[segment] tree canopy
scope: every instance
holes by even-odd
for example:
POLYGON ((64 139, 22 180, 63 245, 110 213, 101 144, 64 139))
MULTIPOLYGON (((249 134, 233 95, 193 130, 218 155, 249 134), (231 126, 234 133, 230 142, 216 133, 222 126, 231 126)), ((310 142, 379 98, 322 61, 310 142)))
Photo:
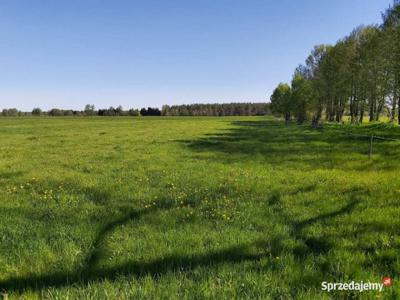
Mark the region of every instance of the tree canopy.
POLYGON ((362 123, 367 116, 370 121, 378 121, 382 115, 387 115, 391 121, 397 120, 400 125, 400 1, 396 0, 382 15, 382 25, 361 26, 355 29, 347 36, 340 40, 334 45, 316 45, 303 64, 296 68, 290 87, 280 83, 271 96, 271 103, 274 112, 283 115, 286 120, 295 118, 297 122, 302 123, 308 119, 316 125, 322 120, 341 122, 344 115, 348 116, 352 123, 362 123), (290 97, 281 95, 290 93, 290 97), (283 90, 291 91, 284 94, 283 90))

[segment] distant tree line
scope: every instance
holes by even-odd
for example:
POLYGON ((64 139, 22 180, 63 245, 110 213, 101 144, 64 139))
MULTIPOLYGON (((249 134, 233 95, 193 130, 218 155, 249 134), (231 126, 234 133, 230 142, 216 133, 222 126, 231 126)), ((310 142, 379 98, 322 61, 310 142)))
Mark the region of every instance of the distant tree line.
POLYGON ((148 107, 147 109, 143 108, 140 111, 140 115, 143 116, 161 116, 161 112, 158 108, 154 108, 148 107))
POLYGON ((143 115, 141 116, 161 115, 161 111, 157 108, 150 108, 140 110, 134 109, 124 110, 121 105, 115 108, 111 107, 107 109, 100 109, 96 110, 94 105, 87 104, 83 110, 77 110, 63 109, 53 108, 48 111, 44 111, 39 108, 35 108, 30 112, 23 112, 15 108, 7 109, 3 109, 0 115, 3 116, 15 117, 18 116, 51 116, 55 117, 60 116, 138 116, 143 115))
POLYGON ((309 120, 316 126, 323 120, 341 122, 344 116, 348 116, 352 123, 362 123, 367 116, 370 121, 379 121, 381 115, 387 115, 392 122, 396 120, 400 125, 400 0, 395 0, 391 6, 382 14, 383 20, 382 24, 371 26, 361 26, 352 31, 349 35, 339 41, 334 45, 323 45, 315 46, 306 60, 305 64, 296 68, 290 85, 281 82, 271 96, 271 108, 274 113, 283 115, 287 121, 294 119, 299 123, 309 120))
POLYGON ((9 108, 11 109, 3 109, 1 113, 2 116, 22 116, 27 114, 23 112, 18 110, 19 109, 13 108, 9 108))
POLYGON ((4 109, 1 114, 3 116, 25 116, 29 115, 38 116, 104 116, 248 116, 265 115, 269 112, 268 103, 230 103, 228 104, 201 104, 179 105, 172 106, 164 105, 161 110, 157 108, 147 107, 149 108, 123 110, 122 106, 115 107, 110 107, 107 109, 100 109, 96 110, 94 105, 88 104, 85 106, 83 110, 74 110, 53 108, 48 111, 44 111, 39 108, 35 108, 30 112, 22 112, 14 108, 10 109, 4 109))
POLYGON ((168 106, 170 105, 164 105, 162 108, 162 115, 167 116, 258 116, 265 115, 269 112, 268 103, 227 103, 225 104, 200 104, 178 105, 168 106))

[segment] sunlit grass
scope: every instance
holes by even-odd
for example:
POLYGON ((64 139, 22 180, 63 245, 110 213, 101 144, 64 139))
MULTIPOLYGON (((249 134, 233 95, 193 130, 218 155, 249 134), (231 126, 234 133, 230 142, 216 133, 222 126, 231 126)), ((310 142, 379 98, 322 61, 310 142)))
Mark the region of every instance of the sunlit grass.
POLYGON ((10 299, 20 297, 112 299, 141 298, 282 298, 309 299, 359 297, 358 293, 344 293, 328 294, 321 291, 321 282, 358 280, 378 282, 385 276, 395 277, 394 287, 386 288, 384 293, 364 292, 363 298, 399 297, 398 276, 400 269, 399 251, 400 179, 399 175, 400 143, 393 141, 376 141, 372 158, 368 160, 369 140, 347 135, 351 133, 381 135, 400 139, 398 126, 377 124, 354 126, 325 125, 322 130, 313 130, 309 125, 299 126, 261 117, 223 118, 38 118, 0 119, 0 277, 0 290, 4 290, 10 299))
MULTIPOLYGON (((385 115, 381 115, 379 118, 379 122, 382 123, 389 123, 391 122, 390 117, 389 117, 385 115)), ((363 124, 376 123, 377 121, 370 122, 369 120, 369 116, 368 115, 363 118, 363 124)), ((343 116, 342 121, 345 123, 350 123, 351 118, 349 117, 351 116, 343 116)), ((397 117, 396 120, 392 123, 396 123, 397 121, 397 117)))

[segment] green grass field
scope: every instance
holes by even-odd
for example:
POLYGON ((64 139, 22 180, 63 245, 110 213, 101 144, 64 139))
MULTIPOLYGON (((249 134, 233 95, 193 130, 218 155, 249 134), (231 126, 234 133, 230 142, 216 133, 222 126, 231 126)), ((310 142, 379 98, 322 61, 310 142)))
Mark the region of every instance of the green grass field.
POLYGON ((368 159, 369 139, 350 136, 344 133, 373 134, 400 139, 400 127, 380 124, 357 126, 325 125, 324 130, 313 130, 308 126, 286 125, 280 121, 262 117, 212 118, 0 118, 0 289, 8 298, 93 299, 203 299, 259 298, 264 299, 320 299, 339 298, 394 299, 400 297, 400 205, 400 141, 376 141, 372 159, 368 159), (394 284, 382 292, 341 292, 329 293, 321 291, 321 281, 362 281, 380 282, 384 276, 394 277, 394 284))

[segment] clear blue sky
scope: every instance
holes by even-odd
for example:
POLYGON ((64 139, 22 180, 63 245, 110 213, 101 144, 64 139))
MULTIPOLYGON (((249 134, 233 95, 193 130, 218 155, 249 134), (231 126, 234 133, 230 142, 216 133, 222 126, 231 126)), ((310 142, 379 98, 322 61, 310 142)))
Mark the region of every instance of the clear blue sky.
POLYGON ((390 5, 391 0, 233 0, 148 0, 144 1, 98 0, 0 0, 0 108, 11 107, 27 110, 37 106, 46 109, 54 107, 80 109, 87 103, 92 103, 98 108, 121 105, 125 108, 199 102, 266 101, 274 87, 281 81, 289 81, 296 66, 303 61, 315 44, 332 43, 346 35, 355 27, 362 24, 380 23, 382 11, 390 5))

